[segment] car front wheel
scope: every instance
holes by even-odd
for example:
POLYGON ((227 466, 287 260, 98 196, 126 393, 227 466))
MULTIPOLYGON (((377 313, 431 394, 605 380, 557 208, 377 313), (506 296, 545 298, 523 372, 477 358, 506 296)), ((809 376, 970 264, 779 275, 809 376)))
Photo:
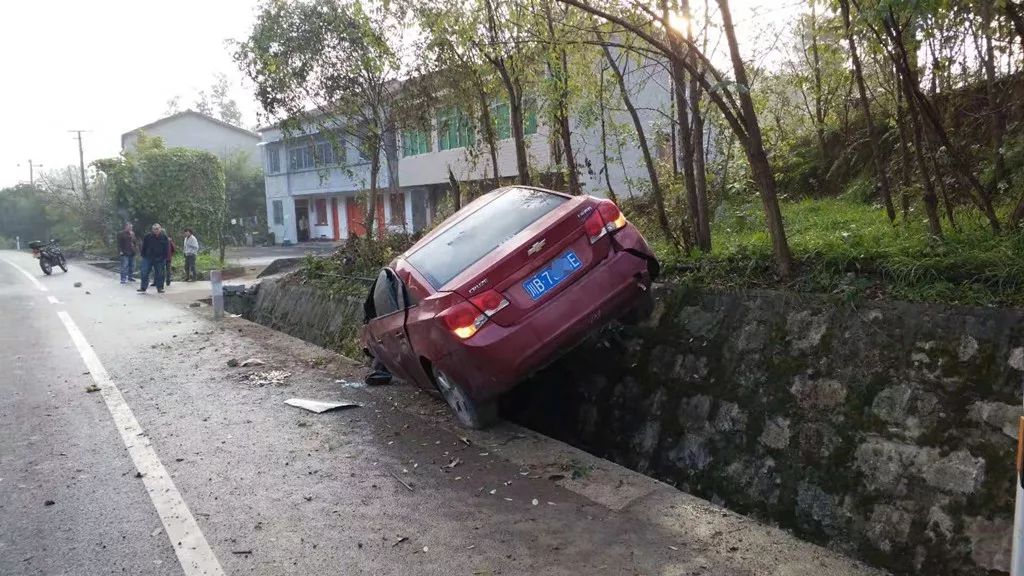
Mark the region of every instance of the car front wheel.
POLYGON ((459 424, 465 427, 475 429, 483 429, 495 423, 498 419, 496 401, 482 402, 475 401, 466 393, 465 389, 452 379, 440 369, 433 367, 432 372, 437 387, 442 396, 448 404, 459 424))

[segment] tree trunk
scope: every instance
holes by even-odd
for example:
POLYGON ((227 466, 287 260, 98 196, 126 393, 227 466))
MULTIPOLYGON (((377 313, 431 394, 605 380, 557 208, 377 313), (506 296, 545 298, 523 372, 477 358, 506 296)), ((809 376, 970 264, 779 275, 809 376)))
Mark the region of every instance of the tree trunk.
POLYGON ((545 2, 545 13, 550 45, 556 50, 557 62, 552 62, 553 58, 549 55, 547 62, 549 75, 558 81, 558 93, 555 104, 555 119, 558 126, 568 178, 569 193, 573 195, 579 195, 581 191, 577 166, 571 138, 571 131, 568 100, 569 96, 568 77, 569 73, 566 53, 564 47, 557 44, 552 15, 550 2, 545 2))
POLYGON ((737 91, 745 127, 748 135, 745 149, 754 179, 757 184, 761 198, 772 243, 778 273, 784 278, 792 275, 792 256, 786 238, 782 216, 777 197, 775 179, 763 145, 763 140, 752 98, 749 92, 749 84, 744 64, 741 57, 729 7, 728 0, 717 0, 723 20, 723 29, 727 38, 735 79, 744 89, 737 91))
POLYGON ((370 171, 370 180, 369 195, 367 205, 367 212, 364 218, 364 225, 366 229, 366 236, 367 240, 372 242, 376 225, 376 210, 378 198, 378 182, 380 167, 380 146, 379 142, 371 146, 370 171))
POLYGON ((901 205, 902 217, 905 224, 908 220, 909 216, 910 199, 909 195, 911 180, 911 160, 908 143, 906 124, 905 120, 906 112, 902 102, 902 91, 897 85, 896 90, 896 119, 901 158, 901 205))
POLYGON ((881 153, 880 139, 873 120, 861 63, 851 26, 849 6, 849 0, 840 0, 840 5, 846 37, 848 43, 861 105, 867 127, 872 153, 872 157, 879 186, 880 194, 890 222, 895 222, 896 214, 892 199, 890 183, 884 160, 881 153))
POLYGON ((923 121, 928 123, 939 142, 949 153, 954 173, 973 194, 969 195, 971 199, 985 215, 993 231, 998 233, 1002 227, 993 208, 989 192, 980 182, 963 160, 963 152, 951 141, 933 104, 921 90, 916 70, 910 64, 910 59, 903 38, 903 31, 896 26, 894 18, 890 15, 884 22, 896 53, 892 54, 895 65, 905 87, 905 94, 912 113, 917 113, 923 121))
POLYGON ((600 71, 599 80, 598 103, 600 118, 600 127, 601 149, 603 166, 602 170, 604 174, 609 197, 614 202, 618 204, 619 202, 611 182, 609 167, 609 162, 607 140, 606 113, 606 107, 604 98, 605 94, 605 76, 606 66, 602 65, 600 71))
POLYGON ((654 200, 658 222, 663 234, 675 246, 679 245, 671 230, 659 178, 654 160, 650 151, 643 124, 628 92, 623 73, 607 46, 602 46, 607 61, 618 83, 620 94, 632 120, 637 133, 638 144, 641 150, 647 170, 651 187, 651 195, 654 200))
MULTIPOLYGON (((701 251, 708 252, 712 249, 712 241, 708 200, 706 166, 705 159, 704 124, 700 109, 701 95, 701 87, 696 75, 690 74, 689 79, 689 94, 691 129, 690 141, 693 163, 697 211, 697 225, 695 228, 696 242, 701 251)), ((691 12, 688 0, 682 0, 681 8, 688 24, 687 37, 692 42, 694 38, 691 12)))
POLYGON ((493 118, 490 112, 490 107, 485 93, 482 89, 478 91, 481 109, 481 122, 483 125, 485 138, 487 145, 492 167, 494 183, 493 187, 496 189, 500 186, 500 179, 497 144, 493 118))
POLYGON ((452 194, 454 211, 457 212, 461 209, 461 187, 459 182, 452 170, 450 164, 448 167, 448 176, 452 194))
POLYGON ((823 160, 829 158, 825 142, 825 114, 823 100, 822 77, 817 35, 816 0, 810 0, 811 31, 811 41, 812 63, 814 82, 814 116, 816 133, 823 160))
MULTIPOLYGON (((694 153, 689 116, 689 105, 686 94, 686 73, 680 65, 673 63, 672 68, 672 80, 674 87, 676 122, 678 135, 677 139, 681 146, 682 156, 680 160, 687 199, 687 224, 684 228, 687 232, 687 245, 697 244, 699 235, 700 219, 696 189, 696 180, 693 161, 694 153)), ((701 251, 707 251, 702 246, 701 251)))
POLYGON ((509 96, 511 130, 515 147, 518 181, 520 185, 530 185, 531 181, 525 138, 523 101, 521 92, 515 89, 515 83, 510 81, 505 85, 509 96))
POLYGON ((1007 16, 1013 25, 1014 29, 1019 37, 1021 42, 1021 47, 1024 51, 1024 14, 1024 8, 1016 3, 1012 0, 1006 0, 1005 9, 1007 16))
POLYGON ((917 163, 923 191, 923 196, 929 227, 930 234, 936 238, 943 238, 942 230, 937 208, 938 203, 934 186, 923 148, 924 144, 923 131, 915 103, 911 101, 912 97, 910 88, 905 80, 901 85, 907 98, 912 131, 914 153, 917 163))
POLYGON ((1002 109, 999 95, 996 85, 996 74, 992 30, 992 7, 987 0, 980 2, 984 31, 984 37, 985 51, 983 61, 985 71, 988 102, 991 115, 990 135, 991 139, 993 162, 993 175, 988 187, 990 195, 998 194, 1000 185, 1005 175, 1005 160, 1002 150, 1006 125, 1006 117, 1002 109))

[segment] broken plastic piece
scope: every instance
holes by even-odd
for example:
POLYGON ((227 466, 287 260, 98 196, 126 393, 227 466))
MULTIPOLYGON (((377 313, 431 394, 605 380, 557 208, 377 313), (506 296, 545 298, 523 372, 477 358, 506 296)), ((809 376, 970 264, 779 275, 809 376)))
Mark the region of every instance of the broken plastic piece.
POLYGON ((286 404, 304 409, 316 413, 322 413, 328 411, 345 408, 360 407, 358 403, 348 401, 330 402, 309 399, 293 398, 285 400, 286 404))

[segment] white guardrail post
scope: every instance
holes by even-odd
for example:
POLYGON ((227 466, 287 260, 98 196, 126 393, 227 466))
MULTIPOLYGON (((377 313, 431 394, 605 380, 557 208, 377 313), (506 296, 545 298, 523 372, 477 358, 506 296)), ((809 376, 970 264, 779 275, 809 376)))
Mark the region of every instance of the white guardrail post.
POLYGON ((210 270, 211 296, 211 303, 212 303, 214 319, 219 320, 223 318, 224 314, 224 303, 222 279, 222 270, 210 270))
POLYGON ((1016 460, 1016 499, 1014 523, 1012 543, 1011 576, 1024 576, 1024 487, 1022 483, 1024 479, 1024 445, 1024 416, 1020 416, 1018 426, 1018 442, 1016 460))

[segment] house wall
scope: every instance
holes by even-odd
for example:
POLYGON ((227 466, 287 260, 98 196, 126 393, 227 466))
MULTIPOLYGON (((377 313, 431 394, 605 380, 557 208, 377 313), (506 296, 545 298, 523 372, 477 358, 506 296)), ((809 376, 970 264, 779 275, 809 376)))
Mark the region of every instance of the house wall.
MULTIPOLYGON (((185 114, 161 122, 145 130, 144 134, 162 138, 166 147, 182 147, 207 151, 221 158, 229 157, 239 151, 246 152, 253 167, 262 167, 259 147, 260 139, 255 135, 249 135, 205 119, 199 115, 185 114)), ((127 150, 134 150, 138 139, 138 133, 130 133, 122 136, 122 149, 127 150)))

